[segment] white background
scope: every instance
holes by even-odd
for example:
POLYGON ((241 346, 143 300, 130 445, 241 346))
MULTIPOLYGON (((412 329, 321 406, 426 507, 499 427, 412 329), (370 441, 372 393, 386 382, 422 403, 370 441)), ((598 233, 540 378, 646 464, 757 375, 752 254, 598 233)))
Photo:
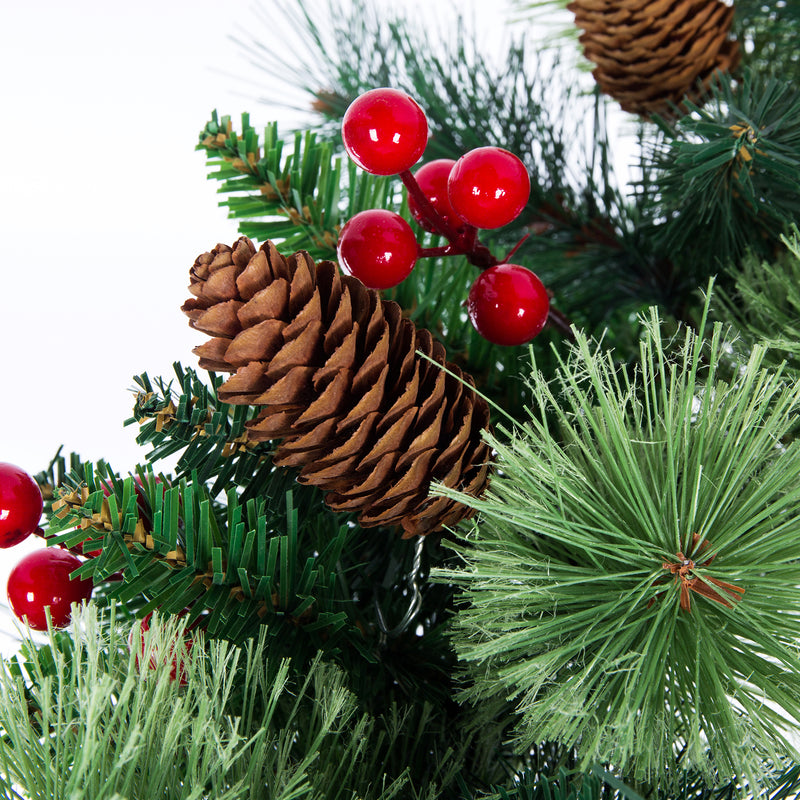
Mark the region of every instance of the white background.
MULTIPOLYGON (((84 0, 0 3, 0 235, 0 458, 35 473, 46 466, 60 444, 92 461, 104 458, 123 474, 145 459, 135 442, 136 428, 121 425, 133 408, 133 374, 171 377, 173 360, 195 366, 191 348, 203 339, 190 330, 179 308, 187 296, 188 269, 196 256, 219 242, 233 243, 238 231, 219 204, 215 182, 207 180, 203 154, 194 150, 198 135, 213 108, 236 119, 247 110, 256 129, 287 112, 258 103, 265 79, 231 36, 283 47, 292 32, 261 20, 277 10, 275 0, 260 0, 260 17, 251 0, 139 0, 135 3, 84 0)), ((490 56, 509 20, 507 3, 473 3, 480 38, 490 56)), ((4 603, 7 573, 25 552, 42 544, 33 538, 13 549, 0 551, 0 607, 4 603)), ((434 4, 416 0, 392 0, 391 6, 414 18, 434 4)), ((0 608, 0 653, 13 646, 8 615, 0 608)), ((435 6, 438 19, 446 22, 453 6, 442 1, 435 6)), ((326 0, 310 0, 308 7, 322 11, 328 7, 326 0)))

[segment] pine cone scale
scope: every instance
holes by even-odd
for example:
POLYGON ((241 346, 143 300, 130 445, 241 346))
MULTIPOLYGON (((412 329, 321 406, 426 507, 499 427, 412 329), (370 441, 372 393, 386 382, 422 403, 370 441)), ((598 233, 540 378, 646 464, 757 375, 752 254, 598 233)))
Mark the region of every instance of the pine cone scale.
POLYGON ((416 407, 411 407, 388 429, 384 432, 362 459, 359 468, 365 470, 373 468, 375 464, 379 462, 387 452, 399 453, 403 443, 416 417, 416 407))
POLYGON ((317 397, 303 412, 294 423, 293 428, 297 431, 304 431, 310 426, 316 426, 330 417, 339 415, 345 407, 353 374, 348 370, 343 369, 334 375, 333 379, 317 397))
POLYGON ((668 117, 672 112, 671 104, 677 105, 686 97, 694 101, 699 100, 717 71, 735 69, 739 60, 738 41, 729 38, 734 9, 720 0, 637 0, 573 0, 566 7, 574 13, 576 25, 584 30, 579 38, 587 58, 596 64, 593 74, 601 90, 618 100, 623 109, 646 117, 655 112, 668 117))
POLYGON ((225 360, 231 365, 236 367, 243 366, 253 361, 269 362, 278 352, 282 341, 282 331, 286 324, 281 321, 268 319, 244 330, 228 343, 225 353, 225 360))
POLYGON ((363 504, 365 495, 374 495, 380 492, 382 488, 390 479, 394 473, 396 458, 396 452, 390 452, 384 454, 374 467, 363 474, 358 474, 355 481, 351 485, 338 487, 330 495, 329 504, 337 510, 348 510, 360 508, 363 504))
POLYGON ((384 396, 384 392, 388 370, 388 365, 384 365, 379 377, 368 390, 361 397, 358 401, 341 421, 337 427, 337 431, 345 430, 352 426, 364 416, 375 411, 380 410, 384 396))
POLYGON ((281 319, 289 302, 290 284, 282 279, 277 279, 272 283, 254 295, 240 308, 238 316, 242 326, 249 327, 263 321, 281 319))

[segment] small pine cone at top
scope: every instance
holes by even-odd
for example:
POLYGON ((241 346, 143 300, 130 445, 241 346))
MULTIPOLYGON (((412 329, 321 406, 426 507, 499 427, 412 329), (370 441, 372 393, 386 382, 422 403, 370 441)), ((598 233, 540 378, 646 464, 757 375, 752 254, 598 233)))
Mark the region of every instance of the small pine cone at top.
POLYGON ((566 7, 574 13, 576 25, 583 30, 580 39, 586 58, 597 64, 593 73, 600 90, 617 100, 624 110, 647 118, 654 114, 670 117, 685 98, 697 103, 708 88, 716 71, 732 71, 738 66, 740 55, 738 42, 730 37, 734 8, 719 0, 572 0, 566 7))
POLYGON ((274 464, 299 469, 299 481, 321 487, 332 509, 358 513, 361 526, 402 525, 405 538, 429 533, 469 517, 469 508, 449 498, 428 496, 433 481, 478 497, 488 483, 490 450, 481 434, 489 425, 489 405, 475 393, 471 378, 446 361, 444 348, 427 330, 418 330, 396 303, 386 301, 358 280, 341 274, 333 261, 314 262, 303 250, 285 258, 269 240, 258 249, 244 236, 231 247, 223 244, 198 257, 190 272, 192 297, 182 307, 194 328, 213 337, 195 349, 202 369, 233 373, 218 391, 223 402, 261 407, 256 417, 248 422, 247 435, 253 441, 277 440, 274 464))

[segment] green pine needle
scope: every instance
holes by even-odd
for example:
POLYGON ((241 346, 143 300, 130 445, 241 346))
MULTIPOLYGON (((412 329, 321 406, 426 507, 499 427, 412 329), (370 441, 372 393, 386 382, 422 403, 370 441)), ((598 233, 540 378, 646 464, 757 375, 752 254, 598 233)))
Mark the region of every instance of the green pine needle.
POLYGON ((776 365, 785 360, 785 367, 795 380, 800 380, 800 231, 794 226, 792 239, 783 239, 789 249, 773 262, 760 260, 751 254, 745 258, 733 293, 718 292, 716 296, 722 314, 744 333, 750 341, 762 341, 769 349, 767 360, 776 365))
POLYGON ((265 653, 266 632, 240 649, 220 640, 204 644, 195 632, 191 648, 184 646, 185 622, 151 620, 150 630, 142 634, 137 623, 130 636, 142 648, 131 647, 113 612, 102 617, 91 604, 74 619, 69 635, 51 630, 48 645, 24 644, 25 661, 18 658, 0 663, 0 796, 7 800, 20 797, 10 784, 20 786, 30 800, 153 800, 237 800, 264 796, 277 800, 373 798, 390 799, 401 789, 405 779, 387 780, 383 775, 382 753, 367 750, 375 722, 357 713, 357 699, 346 690, 343 672, 317 659, 299 679, 288 662, 269 659, 265 653), (183 683, 170 675, 183 675, 183 683))
POLYGON ((689 112, 672 127, 662 123, 663 140, 652 145, 645 169, 655 170, 649 179, 659 190, 644 200, 654 221, 657 244, 663 253, 677 253, 689 265, 705 264, 705 274, 738 261, 748 249, 768 257, 787 226, 800 215, 800 201, 797 190, 797 176, 800 169, 800 94, 794 84, 783 76, 767 77, 746 71, 740 83, 713 84, 711 97, 703 109, 688 103, 689 112))
POLYGON ((640 369, 632 378, 616 366, 612 355, 581 335, 550 386, 533 366, 531 417, 492 437, 498 471, 484 500, 471 502, 482 514, 478 528, 462 540, 463 569, 437 571, 438 579, 460 583, 467 605, 454 622, 454 642, 474 681, 464 692, 465 699, 514 698, 522 718, 515 737, 519 745, 550 739, 578 749, 585 766, 594 761, 612 763, 633 780, 667 788, 686 769, 698 769, 712 781, 739 778, 754 787, 764 780, 765 763, 797 756, 788 733, 800 718, 800 657, 797 646, 800 594, 800 445, 780 445, 800 408, 800 386, 763 367, 764 349, 758 346, 730 385, 719 378, 716 367, 728 345, 719 324, 708 341, 687 330, 680 341, 662 342, 659 320, 654 310, 644 322, 640 369), (680 562, 679 552, 693 557, 697 591, 689 590, 691 612, 681 608, 680 578, 664 566, 680 562))
POLYGON ((210 120, 201 131, 197 148, 208 153, 207 165, 213 169, 207 177, 220 181, 219 192, 226 196, 221 203, 229 208, 229 217, 240 220, 239 229, 242 234, 262 241, 269 239, 281 243, 287 251, 304 249, 317 259, 335 257, 339 227, 353 214, 366 208, 383 207, 390 202, 392 183, 390 179, 361 172, 350 163, 344 176, 341 156, 335 155, 329 142, 320 142, 315 132, 295 133, 291 147, 279 137, 277 122, 269 123, 261 137, 250 124, 249 114, 242 114, 241 130, 236 132, 229 116, 219 118, 215 110, 210 120), (346 209, 343 198, 347 192, 349 196, 346 209))

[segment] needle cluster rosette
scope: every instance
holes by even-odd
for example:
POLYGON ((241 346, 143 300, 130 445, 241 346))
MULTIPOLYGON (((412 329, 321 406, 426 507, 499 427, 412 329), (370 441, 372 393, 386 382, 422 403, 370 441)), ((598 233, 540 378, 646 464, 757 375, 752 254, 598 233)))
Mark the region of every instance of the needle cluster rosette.
POLYGON ((487 484, 489 449, 482 434, 489 424, 489 405, 473 391, 471 379, 445 360, 444 347, 402 315, 401 308, 350 276, 342 276, 332 261, 315 262, 303 251, 284 258, 270 241, 258 248, 244 236, 231 247, 223 244, 198 257, 191 271, 190 298, 183 307, 192 327, 212 337, 194 350, 203 369, 234 373, 218 390, 221 401, 259 407, 259 413, 247 423, 248 438, 255 441, 279 440, 274 456, 276 465, 299 468, 299 481, 321 487, 332 509, 358 513, 361 526, 401 525, 406 538, 435 531, 470 516, 470 509, 451 498, 429 496, 432 482, 479 496, 487 484))

